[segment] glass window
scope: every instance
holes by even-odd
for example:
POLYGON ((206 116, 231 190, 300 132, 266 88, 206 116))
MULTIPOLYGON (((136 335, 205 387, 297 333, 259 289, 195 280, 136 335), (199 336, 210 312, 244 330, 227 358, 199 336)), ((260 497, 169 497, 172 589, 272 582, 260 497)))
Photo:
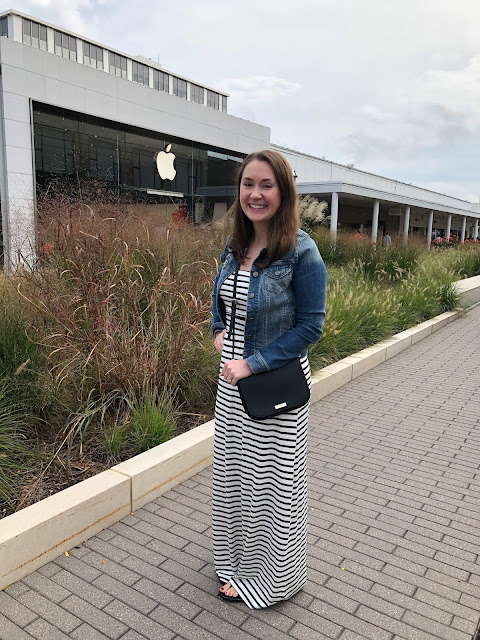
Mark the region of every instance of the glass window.
POLYGON ((109 51, 109 73, 125 79, 127 78, 127 59, 123 56, 109 51))
MULTIPOLYGON (((23 19, 23 43, 46 51, 47 49, 47 31, 46 27, 30 20, 23 19)), ((2 31, 2 35, 6 35, 2 31)))
POLYGON ((190 100, 193 102, 204 105, 204 88, 194 84, 191 84, 190 91, 190 100))
POLYGON ((159 70, 153 69, 153 85, 155 89, 160 91, 169 92, 169 75, 159 70))
POLYGON ((223 96, 222 103, 222 111, 226 113, 227 111, 227 96, 223 96))
POLYGON ((64 58, 76 61, 77 59, 77 49, 76 38, 62 32, 55 30, 54 34, 55 54, 60 56, 64 58))
POLYGON ((132 78, 134 82, 148 86, 149 84, 149 67, 143 64, 133 61, 133 74, 132 78))
POLYGON ((0 35, 3 36, 8 37, 8 19, 7 17, 3 17, 0 21, 0 35))
POLYGON ((176 77, 173 77, 173 94, 179 97, 186 99, 187 97, 187 83, 186 81, 176 77))
POLYGON ((213 91, 209 90, 207 90, 207 106, 215 109, 219 110, 219 98, 220 98, 219 94, 213 91))
POLYGON ((103 70, 103 49, 95 45, 85 42, 83 43, 84 59, 84 64, 85 64, 98 69, 103 70))

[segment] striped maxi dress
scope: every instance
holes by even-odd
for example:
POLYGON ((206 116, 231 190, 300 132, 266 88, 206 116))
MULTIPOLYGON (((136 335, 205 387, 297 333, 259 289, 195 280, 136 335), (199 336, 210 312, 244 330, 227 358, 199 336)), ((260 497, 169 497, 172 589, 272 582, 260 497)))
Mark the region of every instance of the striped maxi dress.
MULTIPOLYGON (((230 581, 249 608, 264 608, 293 596, 306 583, 306 533, 307 511, 306 449, 309 403, 296 411, 261 421, 255 421, 245 413, 236 386, 229 385, 220 375, 215 410, 215 432, 212 501, 212 521, 214 560, 217 574, 222 581, 230 581)), ((234 275, 229 276, 222 285, 220 295, 225 305, 227 317, 227 329, 221 361, 220 372, 225 361, 235 358, 242 359, 244 332, 250 272, 239 270, 237 284, 237 303, 235 323, 235 354, 232 353, 232 342, 228 337, 234 275)), ((302 364, 309 386, 311 381, 308 358, 303 357, 302 364)))

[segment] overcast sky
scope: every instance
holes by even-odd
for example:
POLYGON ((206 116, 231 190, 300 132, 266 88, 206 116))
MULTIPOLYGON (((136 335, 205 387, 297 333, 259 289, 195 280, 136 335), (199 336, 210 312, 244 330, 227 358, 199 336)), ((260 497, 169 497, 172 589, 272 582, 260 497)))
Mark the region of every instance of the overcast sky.
POLYGON ((480 0, 207 0, 116 1, 107 0, 0 0, 1 11, 13 7, 136 56, 141 55, 157 60, 167 69, 230 93, 228 113, 271 127, 271 142, 332 160, 479 203, 480 191, 480 0))

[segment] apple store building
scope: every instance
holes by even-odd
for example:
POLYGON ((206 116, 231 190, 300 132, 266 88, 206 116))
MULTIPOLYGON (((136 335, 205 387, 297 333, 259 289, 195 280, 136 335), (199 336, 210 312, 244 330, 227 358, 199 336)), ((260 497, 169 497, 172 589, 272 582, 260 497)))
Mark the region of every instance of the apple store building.
POLYGON ((227 111, 228 94, 169 71, 150 59, 132 56, 14 10, 0 14, 0 177, 2 253, 7 266, 21 261, 30 262, 35 256, 36 219, 40 198, 46 193, 72 193, 81 185, 85 194, 91 185, 105 196, 110 192, 135 205, 162 204, 158 211, 173 210, 183 203, 192 221, 199 222, 225 213, 228 202, 214 193, 217 186, 231 184, 237 167, 249 152, 271 146, 269 128, 230 115, 227 111))
POLYGON ((446 236, 454 229, 463 240, 467 234, 477 239, 480 214, 472 203, 319 158, 271 144, 269 128, 228 114, 227 93, 169 71, 153 60, 128 54, 12 9, 0 14, 0 143, 1 253, 7 266, 35 259, 37 211, 40 198, 46 193, 71 193, 88 184, 104 195, 120 196, 135 206, 160 205, 157 211, 174 211, 181 204, 192 222, 200 222, 222 216, 232 199, 234 173, 244 157, 252 151, 274 147, 286 156, 297 175, 298 192, 327 200, 331 216, 330 230, 333 236, 339 225, 361 226, 376 241, 379 224, 407 235, 418 230, 429 239, 438 227, 446 236))

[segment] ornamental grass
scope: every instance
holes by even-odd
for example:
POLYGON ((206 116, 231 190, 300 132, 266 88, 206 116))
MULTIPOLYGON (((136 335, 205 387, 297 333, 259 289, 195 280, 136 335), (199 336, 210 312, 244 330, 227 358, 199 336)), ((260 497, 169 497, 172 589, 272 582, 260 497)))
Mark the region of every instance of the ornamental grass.
MULTIPOLYGON (((61 202, 44 208, 38 225, 39 259, 35 269, 0 278, 0 512, 4 515, 157 444, 212 417, 219 361, 210 332, 211 292, 226 234, 224 226, 173 224, 169 215, 159 215, 154 207, 146 207, 133 216, 131 208, 109 201, 91 206, 61 202)), ((322 339, 310 349, 311 368, 315 370, 459 304, 453 281, 480 273, 480 247, 457 247, 440 252, 422 251, 418 246, 374 248, 367 241, 340 234, 337 246, 332 245, 328 231, 311 230, 329 270, 326 320, 322 339)))

